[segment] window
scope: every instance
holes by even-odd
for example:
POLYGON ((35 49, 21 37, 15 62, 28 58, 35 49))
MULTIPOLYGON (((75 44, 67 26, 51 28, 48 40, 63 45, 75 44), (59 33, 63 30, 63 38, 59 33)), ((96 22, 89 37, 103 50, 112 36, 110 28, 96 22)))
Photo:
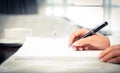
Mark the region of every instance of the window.
POLYGON ((120 0, 47 0, 47 4, 48 4, 46 8, 46 12, 45 10, 46 15, 53 16, 59 16, 66 17, 70 19, 75 22, 80 26, 88 28, 92 28, 95 27, 95 26, 100 24, 104 21, 108 21, 109 23, 109 25, 102 30, 109 31, 109 32, 111 31, 113 35, 120 35, 120 13, 119 15, 120 11, 120 0))
POLYGON ((80 25, 80 26, 90 28, 94 27, 94 24, 96 27, 96 24, 103 22, 103 16, 104 18, 103 14, 104 16, 103 12, 104 14, 103 9, 103 1, 101 0, 47 0, 48 2, 48 6, 46 10, 46 13, 47 15, 60 16, 66 17, 80 25))
POLYGON ((95 25, 102 22, 103 20, 103 13, 102 0, 67 0, 69 7, 68 5, 66 12, 67 10, 66 14, 66 18, 67 17, 79 24, 80 26, 89 28, 93 28, 94 26, 95 25))
POLYGON ((102 5, 102 0, 67 0, 68 5, 69 4, 76 5, 102 5))
POLYGON ((120 0, 111 0, 111 25, 112 29, 111 27, 113 35, 120 35, 120 13, 119 15, 120 11, 120 0))

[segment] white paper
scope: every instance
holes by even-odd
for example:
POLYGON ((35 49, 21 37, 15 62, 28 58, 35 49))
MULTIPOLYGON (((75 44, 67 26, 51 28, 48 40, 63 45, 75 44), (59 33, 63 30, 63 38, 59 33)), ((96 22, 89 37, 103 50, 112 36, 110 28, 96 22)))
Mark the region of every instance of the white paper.
POLYGON ((65 39, 61 38, 56 39, 50 38, 41 38, 29 37, 28 39, 27 37, 23 45, 20 49, 16 54, 16 56, 29 57, 98 57, 98 56, 101 51, 90 51, 92 50, 86 51, 75 51, 71 48, 69 48, 68 43, 68 39, 64 38, 65 39))

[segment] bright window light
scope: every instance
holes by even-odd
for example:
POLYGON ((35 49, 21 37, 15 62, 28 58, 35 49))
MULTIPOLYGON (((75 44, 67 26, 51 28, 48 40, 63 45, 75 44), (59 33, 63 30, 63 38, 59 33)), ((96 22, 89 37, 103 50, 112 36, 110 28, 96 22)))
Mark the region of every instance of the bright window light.
POLYGON ((78 5, 102 5, 102 0, 67 0, 67 1, 69 4, 78 5))
POLYGON ((51 7, 47 7, 45 12, 47 16, 48 14, 48 16, 52 15, 52 8, 51 7))
POLYGON ((51 7, 50 6, 46 8, 46 15, 51 16, 49 15, 59 16, 63 16, 64 14, 64 12, 63 7, 59 6, 51 7))
POLYGON ((115 35, 119 36, 118 35, 120 36, 120 17, 119 12, 120 14, 120 9, 118 8, 113 8, 111 14, 111 25, 112 23, 111 27, 113 35, 117 36, 115 35))
POLYGON ((103 9, 100 7, 71 7, 73 6, 69 7, 67 10, 67 11, 66 15, 67 13, 66 17, 67 17, 79 24, 81 26, 89 28, 95 27, 93 26, 95 25, 102 22, 103 20, 103 9))
POLYGON ((64 12, 62 7, 58 6, 56 6, 55 8, 54 6, 53 14, 56 16, 63 16, 64 13, 62 12, 64 12))

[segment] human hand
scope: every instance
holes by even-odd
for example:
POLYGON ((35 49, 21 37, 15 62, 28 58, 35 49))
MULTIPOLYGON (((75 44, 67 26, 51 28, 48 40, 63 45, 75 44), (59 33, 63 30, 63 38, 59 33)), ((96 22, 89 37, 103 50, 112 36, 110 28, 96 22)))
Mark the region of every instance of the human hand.
POLYGON ((72 46, 72 48, 75 50, 99 50, 106 49, 109 45, 110 47, 110 42, 108 38, 108 37, 103 36, 101 35, 95 34, 91 36, 81 39, 80 38, 88 32, 89 32, 89 30, 84 28, 85 29, 81 29, 76 31, 72 33, 69 39, 69 46, 73 45, 72 46))
POLYGON ((112 46, 107 48, 102 52, 101 51, 100 57, 99 57, 101 61, 105 62, 114 63, 120 63, 120 45, 114 45, 116 46, 112 46))

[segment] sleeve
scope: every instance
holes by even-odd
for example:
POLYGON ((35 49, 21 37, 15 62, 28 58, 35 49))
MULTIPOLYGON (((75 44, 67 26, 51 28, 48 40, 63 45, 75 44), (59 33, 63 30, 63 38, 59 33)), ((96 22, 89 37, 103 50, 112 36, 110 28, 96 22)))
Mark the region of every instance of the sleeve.
POLYGON ((111 47, 112 45, 116 45, 120 44, 120 36, 108 36, 108 37, 110 41, 111 47))

